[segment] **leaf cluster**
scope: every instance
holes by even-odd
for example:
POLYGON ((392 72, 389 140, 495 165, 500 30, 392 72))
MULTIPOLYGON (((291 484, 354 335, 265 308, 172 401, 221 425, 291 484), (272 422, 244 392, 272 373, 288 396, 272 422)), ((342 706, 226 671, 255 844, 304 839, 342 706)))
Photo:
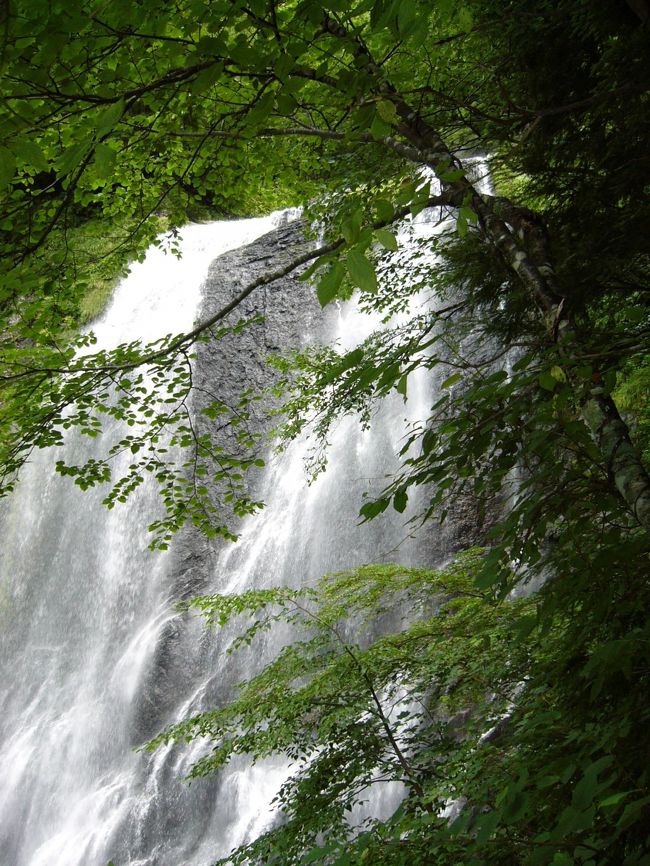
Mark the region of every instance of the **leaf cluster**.
POLYGON ((638 739, 648 720, 642 690, 648 675, 647 623, 639 624, 622 639, 615 637, 630 612, 623 607, 596 632, 588 633, 571 612, 548 621, 534 596, 502 601, 491 591, 477 589, 476 579, 484 565, 485 553, 474 549, 438 572, 387 565, 327 576, 310 589, 251 590, 236 596, 208 596, 190 602, 215 627, 242 615, 253 618, 233 651, 240 652, 267 627, 289 622, 297 638, 247 682, 229 704, 175 725, 149 744, 208 737, 212 749, 193 766, 192 778, 223 768, 236 754, 257 761, 282 754, 289 762, 289 776, 277 796, 275 824, 265 834, 234 851, 220 863, 361 864, 370 857, 380 863, 646 864, 649 841, 643 824, 650 804, 644 741, 638 739), (380 819, 364 806, 378 788, 393 785, 393 809, 380 819))

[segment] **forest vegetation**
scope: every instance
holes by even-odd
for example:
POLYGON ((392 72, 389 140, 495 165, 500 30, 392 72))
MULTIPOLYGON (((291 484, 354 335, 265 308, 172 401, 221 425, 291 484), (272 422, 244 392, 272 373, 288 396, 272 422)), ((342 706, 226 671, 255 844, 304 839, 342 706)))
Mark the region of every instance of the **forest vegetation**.
MULTIPOLYGON (((315 440, 315 469, 321 466, 330 427, 347 412, 370 418, 376 403, 394 390, 408 400, 409 376, 422 368, 442 386, 428 420, 406 432, 402 466, 378 498, 359 504, 364 521, 392 508, 403 514, 414 487, 427 491, 423 521, 441 521, 454 497, 470 495, 485 512, 508 497, 515 473, 519 488, 500 518, 485 527, 485 548, 468 550, 438 572, 381 565, 323 578, 317 587, 204 597, 190 602, 215 628, 243 613, 242 643, 284 618, 306 631, 243 689, 235 701, 165 731, 150 744, 209 735, 215 749, 193 769, 195 777, 217 770, 235 754, 288 756, 296 769, 278 797, 286 819, 226 860, 243 864, 366 864, 647 866, 650 862, 650 539, 648 297, 650 266, 650 6, 646 0, 182 0, 162 7, 151 0, 7 1, 1 6, 0 283, 0 493, 9 494, 32 449, 60 444, 68 427, 95 438, 107 417, 125 420, 129 431, 112 452, 130 448, 134 460, 126 477, 111 477, 111 452, 78 466, 56 464, 83 488, 105 483, 110 508, 151 475, 159 482, 166 516, 151 525, 151 546, 165 548, 178 528, 191 522, 210 535, 233 536, 219 501, 188 475, 190 465, 208 474, 218 444, 193 435, 187 416, 192 346, 243 328, 235 302, 188 333, 100 352, 79 324, 93 316, 87 297, 153 243, 174 245, 178 226, 190 217, 250 215, 298 204, 325 235, 291 265, 305 269, 323 306, 359 291, 364 309, 382 312, 390 325, 348 353, 328 345, 276 360, 283 386, 282 435, 288 440, 307 428, 315 440), (430 206, 443 209, 450 228, 434 236, 406 280, 389 267, 399 221, 430 206), (370 784, 402 782, 406 796, 393 816, 350 825, 349 812, 370 784), (409 612, 398 631, 371 639, 365 625, 405 601, 409 612), (438 299, 430 311, 389 323, 421 290, 438 299), (163 435, 187 454, 178 462, 160 447, 163 435), (541 587, 527 597, 513 597, 513 588, 528 580, 541 587), (470 343, 488 348, 479 356, 466 350, 470 343)), ((232 426, 240 447, 218 455, 229 507, 242 516, 257 509, 244 480, 260 449, 242 424, 249 396, 242 382, 241 403, 206 408, 232 426)), ((241 299, 279 275, 271 273, 241 290, 241 299)))

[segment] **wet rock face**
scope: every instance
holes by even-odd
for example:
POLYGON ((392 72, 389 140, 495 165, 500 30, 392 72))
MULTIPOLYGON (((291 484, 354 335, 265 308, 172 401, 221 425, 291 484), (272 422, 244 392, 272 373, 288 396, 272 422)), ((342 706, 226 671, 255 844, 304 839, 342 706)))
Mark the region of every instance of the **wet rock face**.
MULTIPOLYGON (((245 299, 226 320, 231 326, 239 321, 262 317, 262 321, 245 328, 242 332, 199 345, 196 365, 197 409, 212 396, 234 406, 244 388, 262 394, 272 383, 276 374, 265 362, 267 355, 297 348, 304 344, 316 320, 323 317, 312 287, 299 279, 301 268, 295 272, 255 291, 245 299)), ((200 319, 207 318, 226 306, 248 285, 257 279, 286 266, 298 255, 307 251, 311 243, 304 239, 301 222, 294 222, 276 229, 249 245, 222 255, 212 263, 204 288, 200 319)), ((253 432, 261 432, 268 407, 260 403, 257 409, 253 405, 253 425, 262 424, 253 432)))
MULTIPOLYGON (((274 400, 269 392, 278 374, 266 361, 269 355, 282 353, 305 346, 314 332, 323 333, 329 313, 324 315, 309 283, 299 280, 303 267, 294 272, 254 291, 237 306, 223 323, 231 327, 242 321, 254 321, 239 332, 199 343, 196 348, 193 401, 195 430, 200 434, 206 434, 236 455, 244 452, 221 418, 211 419, 201 413, 201 409, 216 399, 236 408, 243 391, 269 396, 249 404, 247 427, 254 436, 265 435, 271 426, 270 409, 274 400)), ((296 221, 280 227, 248 245, 221 255, 211 264, 203 290, 203 298, 198 319, 205 320, 224 308, 248 285, 271 272, 280 270, 313 244, 304 238, 302 223, 296 221)), ((210 541, 192 527, 181 533, 175 544, 179 597, 190 597, 200 591, 206 574, 215 563, 224 541, 210 541)), ((254 497, 263 470, 251 470, 246 478, 250 492, 254 497)), ((237 531, 238 519, 223 505, 224 522, 237 531)), ((268 445, 261 439, 260 456, 265 458, 268 445)), ((217 500, 222 498, 216 488, 213 492, 217 500)))
MULTIPOLYGON (((240 450, 219 418, 212 421, 201 414, 201 408, 215 398, 234 408, 245 390, 264 398, 250 403, 248 427, 254 436, 266 433, 270 426, 269 412, 274 401, 269 392, 278 375, 267 362, 268 356, 300 348, 310 341, 312 332, 323 333, 325 317, 310 284, 299 279, 304 267, 254 291, 228 316, 226 323, 231 327, 242 321, 253 322, 237 333, 199 344, 195 368, 195 413, 199 431, 209 434, 236 453, 240 450)), ((204 287, 200 319, 206 319, 225 307, 247 286, 258 279, 285 267, 298 256, 309 249, 311 242, 305 240, 300 222, 294 222, 276 229, 249 245, 222 255, 212 263, 204 287)), ((253 472, 248 481, 254 493, 257 479, 253 472)))

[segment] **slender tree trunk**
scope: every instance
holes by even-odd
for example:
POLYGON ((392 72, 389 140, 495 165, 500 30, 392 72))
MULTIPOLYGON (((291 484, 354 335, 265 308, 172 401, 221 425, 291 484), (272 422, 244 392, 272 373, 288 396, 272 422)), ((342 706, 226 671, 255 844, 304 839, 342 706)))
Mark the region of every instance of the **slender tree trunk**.
POLYGON ((605 461, 608 472, 618 491, 629 506, 640 524, 650 531, 650 485, 647 474, 629 437, 628 428, 622 420, 612 399, 600 388, 595 386, 582 406, 582 414, 605 461))

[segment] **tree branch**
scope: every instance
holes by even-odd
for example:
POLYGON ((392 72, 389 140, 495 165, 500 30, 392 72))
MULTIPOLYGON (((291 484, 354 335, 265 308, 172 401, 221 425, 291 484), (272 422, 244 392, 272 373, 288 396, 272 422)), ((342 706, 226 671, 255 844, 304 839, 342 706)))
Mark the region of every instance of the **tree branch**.
MULTIPOLYGON (((281 268, 266 273, 247 285, 227 304, 214 314, 201 322, 193 329, 177 336, 163 347, 147 352, 134 360, 118 364, 101 364, 93 367, 87 363, 89 356, 79 359, 76 364, 66 367, 33 367, 16 374, 0 376, 6 382, 43 374, 68 376, 77 372, 92 373, 111 373, 117 371, 130 371, 139 367, 157 362, 197 341, 202 335, 216 324, 224 320, 248 297, 255 291, 288 275, 312 261, 335 252, 346 244, 344 238, 339 238, 329 243, 308 251, 297 257, 281 268)), ((390 220, 379 220, 370 224, 373 229, 379 229, 398 221, 410 213, 410 208, 406 206, 396 211, 390 220)), ((431 197, 426 204, 427 208, 450 204, 449 197, 444 195, 431 197)))

